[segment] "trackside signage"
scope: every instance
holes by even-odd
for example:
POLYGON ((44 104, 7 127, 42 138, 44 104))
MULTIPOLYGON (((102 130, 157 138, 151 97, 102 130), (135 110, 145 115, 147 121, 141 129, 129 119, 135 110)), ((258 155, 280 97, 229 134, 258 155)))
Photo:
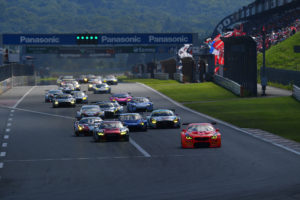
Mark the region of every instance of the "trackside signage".
MULTIPOLYGON (((193 43, 193 33, 169 33, 165 34, 161 33, 145 34, 103 34, 99 33, 98 45, 159 45, 173 45, 180 44, 193 43)), ((76 45, 76 34, 3 34, 3 45, 76 45)))

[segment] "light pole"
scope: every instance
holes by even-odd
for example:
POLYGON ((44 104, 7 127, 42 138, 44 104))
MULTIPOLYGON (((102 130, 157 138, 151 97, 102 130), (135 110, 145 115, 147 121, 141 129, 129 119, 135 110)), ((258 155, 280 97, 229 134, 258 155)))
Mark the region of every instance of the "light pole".
POLYGON ((263 27, 263 33, 262 37, 263 47, 263 66, 261 68, 261 80, 262 92, 262 96, 266 96, 266 92, 265 94, 267 84, 267 80, 265 66, 266 68, 265 63, 265 52, 266 48, 265 50, 266 46, 265 44, 266 36, 265 27, 263 27))

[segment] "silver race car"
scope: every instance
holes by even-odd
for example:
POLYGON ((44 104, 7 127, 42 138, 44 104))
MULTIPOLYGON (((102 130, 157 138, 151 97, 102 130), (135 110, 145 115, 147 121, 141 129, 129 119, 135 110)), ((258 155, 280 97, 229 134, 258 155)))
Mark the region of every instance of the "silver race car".
POLYGON ((76 117, 78 120, 82 118, 83 117, 99 117, 103 118, 104 116, 104 111, 102 111, 98 105, 83 105, 80 110, 81 111, 77 111, 76 116, 76 117))
POLYGON ((111 93, 111 88, 108 84, 104 83, 100 84, 94 84, 92 88, 92 89, 94 92, 94 94, 101 93, 111 93))
POLYGON ((71 93, 76 100, 76 103, 82 103, 87 104, 88 102, 88 97, 84 92, 80 91, 74 91, 71 93))
POLYGON ((117 85, 118 83, 118 81, 116 77, 112 75, 108 75, 110 76, 106 76, 103 80, 103 82, 108 84, 111 85, 117 85))
POLYGON ((62 90, 50 90, 46 92, 45 97, 45 102, 52 102, 53 98, 57 95, 59 94, 63 94, 62 90))
POLYGON ((147 117, 147 123, 149 127, 154 128, 180 128, 181 126, 181 121, 180 117, 175 114, 174 113, 173 111, 166 109, 159 109, 153 111, 150 116, 147 117))

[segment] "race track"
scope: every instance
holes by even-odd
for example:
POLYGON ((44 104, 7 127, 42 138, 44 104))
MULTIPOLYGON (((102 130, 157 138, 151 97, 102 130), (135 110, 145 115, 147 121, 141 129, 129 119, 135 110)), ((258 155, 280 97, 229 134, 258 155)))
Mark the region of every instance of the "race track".
MULTIPOLYGON (((175 199, 276 199, 281 200, 300 199, 300 160, 298 155, 246 134, 236 129, 220 124, 216 125, 222 134, 222 147, 215 149, 204 148, 196 149, 180 149, 180 129, 150 129, 146 132, 130 132, 131 142, 117 142, 95 143, 91 137, 75 137, 73 133, 73 126, 75 114, 80 107, 72 108, 52 108, 51 104, 43 102, 45 90, 57 88, 57 86, 38 86, 33 88, 29 87, 15 88, 0 96, 0 147, 1 151, 0 164, 0 200, 11 199, 49 200, 58 199, 128 199, 132 200, 175 199)), ((175 109, 184 122, 207 122, 211 121, 176 105, 149 89, 141 85, 132 83, 128 84, 123 83, 112 87, 112 92, 131 92, 133 96, 143 96, 150 97, 154 103, 154 108, 164 108, 175 109)), ((89 101, 102 100, 108 100, 109 95, 89 93, 89 101)))

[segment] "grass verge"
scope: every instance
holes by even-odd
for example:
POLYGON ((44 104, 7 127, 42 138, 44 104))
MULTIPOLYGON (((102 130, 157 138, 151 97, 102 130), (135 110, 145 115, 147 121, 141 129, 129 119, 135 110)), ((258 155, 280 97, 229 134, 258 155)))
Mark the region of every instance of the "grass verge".
POLYGON ((300 103, 292 97, 257 98, 240 98, 234 95, 230 92, 210 82, 198 84, 181 84, 172 80, 165 81, 153 79, 133 79, 131 80, 124 80, 124 82, 138 82, 143 83, 153 88, 179 102, 184 102, 186 106, 200 112, 222 120, 243 128, 255 128, 264 130, 281 136, 290 139, 300 142, 300 103))

